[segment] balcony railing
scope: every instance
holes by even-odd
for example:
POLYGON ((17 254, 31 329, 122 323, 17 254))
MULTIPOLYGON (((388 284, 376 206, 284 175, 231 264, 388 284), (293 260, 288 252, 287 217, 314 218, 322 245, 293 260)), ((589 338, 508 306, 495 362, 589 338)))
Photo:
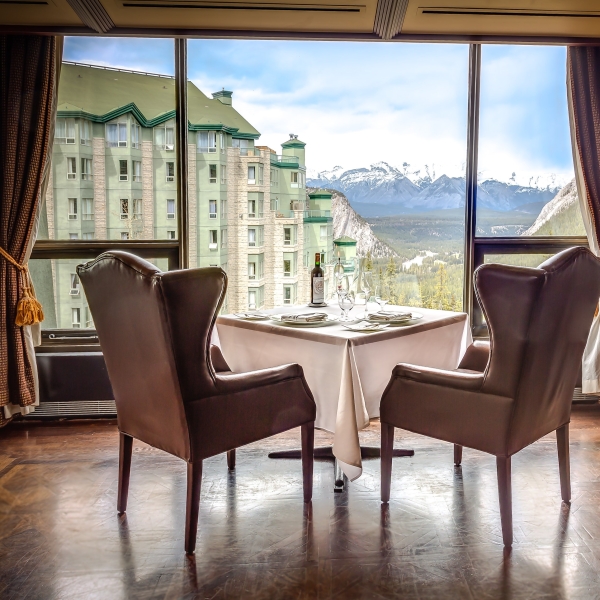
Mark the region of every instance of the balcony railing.
POLYGON ((239 148, 240 152, 240 156, 245 156, 258 157, 261 155, 259 149, 253 147, 247 148, 243 148, 241 147, 239 148))
POLYGON ((296 156, 281 155, 271 154, 270 157, 270 162, 273 164, 284 164, 290 166, 299 166, 299 158, 296 156))
POLYGON ((277 210, 275 213, 275 217, 278 218, 283 218, 287 219, 296 217, 295 216, 294 211, 290 210, 277 210))
POLYGON ((254 211, 256 212, 251 212, 247 213, 247 217, 250 219, 254 219, 263 218, 263 216, 264 216, 262 211, 254 211))
POLYGON ((304 217, 305 219, 310 218, 331 218, 331 211, 329 210, 307 210, 309 211, 304 211, 304 217))

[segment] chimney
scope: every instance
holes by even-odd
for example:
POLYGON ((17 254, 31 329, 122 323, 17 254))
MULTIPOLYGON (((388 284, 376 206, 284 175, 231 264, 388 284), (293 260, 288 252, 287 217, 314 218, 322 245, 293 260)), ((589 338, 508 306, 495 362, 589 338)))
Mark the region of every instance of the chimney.
POLYGON ((228 91, 223 88, 222 90, 212 94, 213 98, 218 100, 222 103, 226 105, 232 106, 232 97, 233 91, 228 91))

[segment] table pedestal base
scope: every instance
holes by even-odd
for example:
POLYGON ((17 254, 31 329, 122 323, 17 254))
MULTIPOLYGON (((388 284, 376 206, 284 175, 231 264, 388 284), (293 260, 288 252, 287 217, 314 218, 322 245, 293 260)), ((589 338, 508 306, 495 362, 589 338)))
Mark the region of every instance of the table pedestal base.
MULTIPOLYGON (((347 479, 334 455, 332 446, 318 447, 314 449, 314 458, 319 459, 334 460, 335 477, 334 492, 343 492, 347 479)), ((301 449, 293 449, 291 450, 277 451, 269 453, 267 457, 275 459, 301 459, 301 449)), ((361 454, 361 458, 379 458, 382 450, 378 447, 360 446, 361 454)), ((414 455, 414 450, 410 449, 393 449, 393 457, 405 457, 414 455)))

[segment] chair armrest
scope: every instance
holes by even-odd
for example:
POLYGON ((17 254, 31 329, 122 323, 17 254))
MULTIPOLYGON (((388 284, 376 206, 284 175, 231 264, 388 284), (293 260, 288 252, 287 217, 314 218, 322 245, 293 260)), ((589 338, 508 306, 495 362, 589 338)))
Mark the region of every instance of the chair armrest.
MULTIPOLYGON (((264 386, 271 385, 288 380, 300 378, 304 380, 302 368, 297 364, 289 364, 276 367, 243 373, 216 373, 216 386, 220 394, 228 394, 245 391, 264 386)), ((305 384, 307 391, 309 387, 305 384)))
POLYGON ((485 371, 489 360, 490 352, 490 345, 489 341, 476 341, 468 347, 459 365, 459 369, 466 369, 481 372, 485 371))
POLYGON ((210 355, 211 359, 214 369, 217 373, 226 372, 231 372, 231 369, 225 359, 219 346, 212 344, 210 347, 210 355))
POLYGON ((458 370, 454 371, 450 371, 401 363, 396 366, 393 371, 392 377, 407 379, 420 383, 458 389, 474 391, 478 390, 482 387, 484 379, 482 373, 470 373, 458 370))

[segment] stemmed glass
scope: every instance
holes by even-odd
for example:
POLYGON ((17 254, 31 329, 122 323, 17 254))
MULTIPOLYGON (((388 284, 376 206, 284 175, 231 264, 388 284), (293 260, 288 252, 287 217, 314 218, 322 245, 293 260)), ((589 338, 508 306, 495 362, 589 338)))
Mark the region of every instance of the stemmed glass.
POLYGON ((337 291, 338 297, 338 303, 342 312, 342 316, 341 321, 349 321, 349 314, 355 303, 355 295, 349 277, 345 277, 339 282, 337 291))
POLYGON ((368 304, 370 297, 370 293, 373 288, 373 275, 372 271, 362 271, 360 284, 363 291, 365 295, 365 309, 364 318, 368 320, 368 304))
POLYGON ((381 284, 376 286, 375 293, 375 300, 379 306, 381 311, 382 310, 386 307, 384 306, 390 301, 388 300, 383 298, 383 284, 382 286, 381 284))

